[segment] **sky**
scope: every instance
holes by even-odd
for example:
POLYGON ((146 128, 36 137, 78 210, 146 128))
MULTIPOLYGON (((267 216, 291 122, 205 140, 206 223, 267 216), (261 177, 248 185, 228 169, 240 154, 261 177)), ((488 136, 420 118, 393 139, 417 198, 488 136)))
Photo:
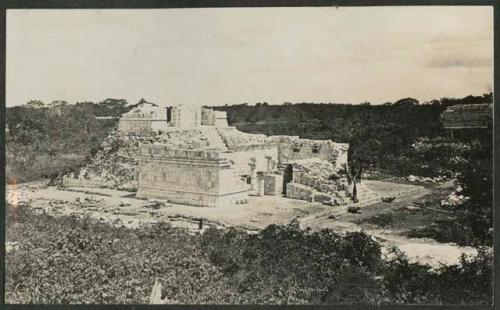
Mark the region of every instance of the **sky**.
POLYGON ((72 103, 82 101, 101 101, 107 98, 125 98, 132 104, 143 98, 161 105, 187 104, 192 105, 216 105, 264 102, 279 104, 284 102, 381 103, 411 97, 424 101, 446 97, 463 97, 471 94, 478 95, 492 91, 493 69, 493 7, 369 7, 233 8, 114 10, 7 10, 6 94, 8 107, 36 99, 48 103, 55 100, 64 100, 72 103))

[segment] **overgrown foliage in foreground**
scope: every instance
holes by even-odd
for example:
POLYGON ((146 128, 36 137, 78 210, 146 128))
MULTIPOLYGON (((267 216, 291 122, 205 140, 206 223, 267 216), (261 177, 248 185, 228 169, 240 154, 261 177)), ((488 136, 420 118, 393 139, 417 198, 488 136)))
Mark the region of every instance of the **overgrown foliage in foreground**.
POLYGON ((301 230, 296 222, 285 226, 269 226, 258 234, 249 234, 233 229, 226 231, 211 229, 202 236, 202 245, 212 261, 221 268, 233 287, 237 288, 244 302, 347 304, 357 303, 372 304, 411 303, 453 304, 474 303, 491 303, 492 285, 492 255, 481 248, 478 257, 472 259, 462 257, 460 266, 444 266, 437 270, 432 270, 429 266, 409 262, 404 255, 395 248, 387 261, 382 259, 380 245, 370 236, 362 232, 347 233, 344 237, 329 230, 314 232, 301 230))
POLYGON ((231 300, 231 289, 226 286, 223 274, 205 258, 198 244, 196 237, 164 224, 158 224, 144 229, 134 230, 123 228, 114 228, 106 224, 97 222, 89 218, 81 219, 74 217, 54 217, 44 214, 36 215, 27 207, 9 209, 7 221, 7 241, 19 241, 19 247, 6 255, 6 302, 11 303, 92 303, 96 304, 129 303, 147 303, 156 277, 164 285, 164 292, 172 303, 223 303, 231 300))
POLYGON ((87 218, 83 220, 72 217, 52 217, 45 214, 37 215, 28 207, 10 208, 7 217, 7 242, 18 241, 18 247, 6 254, 6 299, 8 303, 147 303, 156 277, 163 286, 163 296, 171 303, 364 303, 372 304, 389 303, 491 303, 491 287, 492 255, 482 250, 476 259, 463 259, 461 265, 446 267, 434 272, 427 266, 411 263, 399 252, 391 262, 382 260, 379 244, 365 233, 353 233, 342 236, 330 231, 313 232, 300 230, 296 222, 286 226, 271 226, 256 234, 249 234, 235 229, 223 230, 210 229, 202 235, 190 235, 184 231, 160 224, 138 229, 116 228, 87 218))

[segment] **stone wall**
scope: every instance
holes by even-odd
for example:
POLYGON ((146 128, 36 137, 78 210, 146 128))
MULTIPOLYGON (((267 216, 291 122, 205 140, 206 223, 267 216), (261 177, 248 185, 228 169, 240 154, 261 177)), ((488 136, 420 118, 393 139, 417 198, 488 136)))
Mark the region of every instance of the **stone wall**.
POLYGON ((295 183, 289 183, 285 186, 287 187, 286 193, 286 197, 296 199, 302 200, 311 201, 315 190, 307 186, 295 183))
POLYGON ((155 132, 165 132, 171 129, 172 128, 171 125, 166 122, 166 120, 152 120, 151 123, 151 130, 155 132))
POLYGON ((328 193, 332 193, 343 189, 343 187, 340 187, 332 181, 330 181, 320 178, 308 175, 309 174, 299 171, 294 171, 293 178, 293 182, 307 186, 311 187, 320 192, 328 193))
POLYGON ((215 111, 215 121, 214 126, 219 127, 228 127, 227 113, 224 111, 215 111))
POLYGON ((155 187, 190 192, 199 192, 217 194, 219 191, 218 165, 210 165, 198 162, 187 160, 173 159, 175 160, 144 160, 139 162, 139 186, 155 187))
POLYGON ((179 127, 197 127, 202 124, 201 117, 201 107, 196 106, 178 105, 171 107, 171 122, 172 126, 179 127))
POLYGON ((447 107, 445 111, 441 115, 442 126, 447 129, 460 129, 483 128, 488 128, 492 126, 493 120, 493 104, 467 104, 461 105, 454 105, 447 107))
POLYGON ((183 204, 191 206, 204 207, 218 207, 229 206, 248 203, 248 196, 246 192, 226 194, 227 195, 214 195, 203 193, 192 193, 183 191, 160 188, 140 188, 137 194, 137 197, 142 198, 155 198, 164 199, 172 203, 183 204))
POLYGON ((227 194, 244 191, 248 191, 247 180, 242 178, 238 173, 238 171, 232 167, 224 166, 219 171, 219 192, 222 194, 227 194))
POLYGON ((202 108, 201 113, 201 125, 220 127, 228 127, 227 117, 227 113, 224 111, 218 111, 206 108, 202 108))
POLYGON ((260 147, 254 147, 247 150, 235 151, 226 154, 227 158, 231 161, 233 169, 235 170, 238 175, 249 175, 254 178, 257 171, 267 172, 268 162, 268 157, 272 160, 277 161, 278 151, 277 147, 273 146, 262 146, 260 147), (255 167, 253 170, 253 177, 252 174, 252 170, 249 164, 251 162, 255 162, 255 167))
POLYGON ((166 120, 166 109, 163 107, 156 106, 150 105, 141 105, 136 107, 130 111, 122 115, 121 118, 142 119, 149 119, 166 120))
POLYGON ((145 119, 122 118, 119 120, 118 129, 119 131, 129 133, 148 133, 154 131, 154 132, 165 131, 169 130, 169 125, 165 120, 145 119))
POLYGON ((122 132, 138 132, 136 133, 145 132, 149 132, 152 130, 151 127, 151 120, 145 119, 129 119, 121 118, 119 121, 118 126, 118 130, 122 132))
POLYGON ((301 139, 297 136, 270 136, 271 141, 278 146, 278 159, 280 163, 290 163, 299 160, 313 158, 317 158, 333 162, 340 168, 343 164, 347 162, 347 152, 349 147, 348 144, 341 143, 337 143, 327 140, 317 140, 301 139))
POLYGON ((62 181, 62 185, 65 187, 78 187, 99 188, 103 188, 110 187, 110 188, 114 185, 110 182, 100 181, 81 179, 68 177, 69 176, 63 176, 62 181))
POLYGON ((164 108, 165 107, 143 107, 137 108, 125 114, 123 114, 119 121, 118 130, 125 132, 133 132, 138 133, 155 131, 155 132, 168 130, 169 127, 188 128, 199 127, 201 124, 201 108, 181 105, 164 108), (167 110, 169 111, 171 119, 167 122, 167 110))
POLYGON ((313 200, 314 202, 327 203, 331 203, 332 201, 332 196, 324 193, 315 192, 313 195, 313 200))
POLYGON ((282 193, 283 181, 283 177, 282 175, 274 174, 266 174, 264 178, 264 194, 267 195, 281 195, 282 193))
POLYGON ((287 184, 287 188, 286 197, 289 198, 321 203, 327 205, 333 206, 344 205, 346 204, 346 199, 344 192, 339 191, 331 193, 320 192, 311 187, 293 182, 287 184))
POLYGON ((140 147, 139 166, 139 189, 136 197, 145 198, 150 198, 154 197, 168 200, 173 203, 186 204, 196 206, 206 206, 213 207, 231 204, 244 203, 247 198, 247 187, 245 183, 235 172, 231 167, 230 162, 218 151, 188 150, 174 150, 162 145, 144 145, 140 147))
POLYGON ((216 125, 215 124, 215 111, 211 109, 203 108, 202 107, 201 114, 201 125, 212 126, 216 125))
POLYGON ((249 150, 255 148, 261 148, 267 145, 277 146, 271 141, 269 141, 266 135, 260 134, 252 134, 240 132, 236 127, 228 126, 230 127, 217 127, 217 130, 224 142, 230 150, 238 151, 243 150, 249 150))
POLYGON ((147 133, 147 132, 163 130, 169 126, 166 120, 166 112, 165 108, 152 105, 142 105, 135 108, 127 113, 123 114, 119 120, 118 129, 120 131, 130 133, 130 132, 141 133, 147 133))

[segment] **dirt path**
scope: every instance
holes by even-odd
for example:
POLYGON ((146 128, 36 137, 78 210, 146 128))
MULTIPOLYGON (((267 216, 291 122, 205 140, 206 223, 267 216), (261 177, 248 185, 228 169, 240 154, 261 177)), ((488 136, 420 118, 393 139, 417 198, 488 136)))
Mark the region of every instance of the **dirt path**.
POLYGON ((380 229, 367 229, 353 223, 343 221, 328 225, 324 224, 320 228, 329 228, 340 231, 362 231, 375 237, 380 242, 383 247, 383 253, 387 254, 390 249, 395 246, 405 253, 411 261, 415 262, 426 263, 435 268, 445 265, 458 264, 461 254, 472 255, 477 255, 477 250, 472 247, 464 247, 451 243, 440 243, 432 239, 422 238, 409 238, 399 235, 396 231, 380 229))
MULTIPOLYGON (((340 211, 327 213, 320 217, 310 217, 300 225, 304 227, 309 227, 313 230, 330 229, 342 232, 347 231, 351 232, 356 231, 362 231, 373 236, 380 242, 383 247, 383 253, 387 254, 390 249, 395 246, 405 253, 412 262, 426 263, 435 268, 445 265, 457 264, 462 254, 471 255, 477 255, 477 250, 472 247, 464 247, 451 243, 441 243, 432 239, 422 238, 409 238, 401 235, 401 231, 390 229, 380 229, 365 227, 354 222, 361 214, 351 214, 341 209, 340 211), (335 219, 327 217, 334 214, 335 219)), ((362 209, 362 215, 366 217, 381 213, 390 208, 396 208, 401 206, 408 205, 428 194, 429 190, 422 190, 400 198, 398 199, 398 203, 393 205, 383 203, 366 206, 362 209)))

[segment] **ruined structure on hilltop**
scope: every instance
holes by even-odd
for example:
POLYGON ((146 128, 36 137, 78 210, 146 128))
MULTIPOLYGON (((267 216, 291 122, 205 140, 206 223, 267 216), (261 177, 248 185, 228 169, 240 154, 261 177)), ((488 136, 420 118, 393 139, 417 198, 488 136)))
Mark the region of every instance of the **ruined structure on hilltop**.
POLYGON ((448 106, 441 116, 442 124, 445 129, 468 129, 487 128, 491 128, 493 123, 493 104, 489 103, 484 104, 461 104, 448 106))
POLYGON ((120 121, 119 130, 128 133, 157 132, 166 135, 176 131, 195 132, 206 140, 205 145, 174 147, 170 144, 160 143, 141 144, 138 156, 138 186, 137 197, 165 199, 173 203, 212 207, 247 203, 249 194, 260 196, 284 194, 288 197, 312 201, 316 199, 327 204, 340 204, 346 196, 345 185, 341 181, 331 178, 347 160, 348 144, 338 143, 330 141, 301 139, 296 136, 270 136, 243 133, 228 125, 225 112, 199 107, 173 106, 164 108, 158 107, 140 107, 125 114, 120 121), (323 176, 311 172, 306 166, 322 165, 323 176))
POLYGON ((123 132, 132 132, 139 133, 164 131, 171 127, 184 128, 198 127, 201 123, 201 109, 193 107, 180 105, 165 107, 160 107, 151 103, 146 102, 139 105, 135 108, 127 113, 123 114, 119 121, 118 129, 123 132))

